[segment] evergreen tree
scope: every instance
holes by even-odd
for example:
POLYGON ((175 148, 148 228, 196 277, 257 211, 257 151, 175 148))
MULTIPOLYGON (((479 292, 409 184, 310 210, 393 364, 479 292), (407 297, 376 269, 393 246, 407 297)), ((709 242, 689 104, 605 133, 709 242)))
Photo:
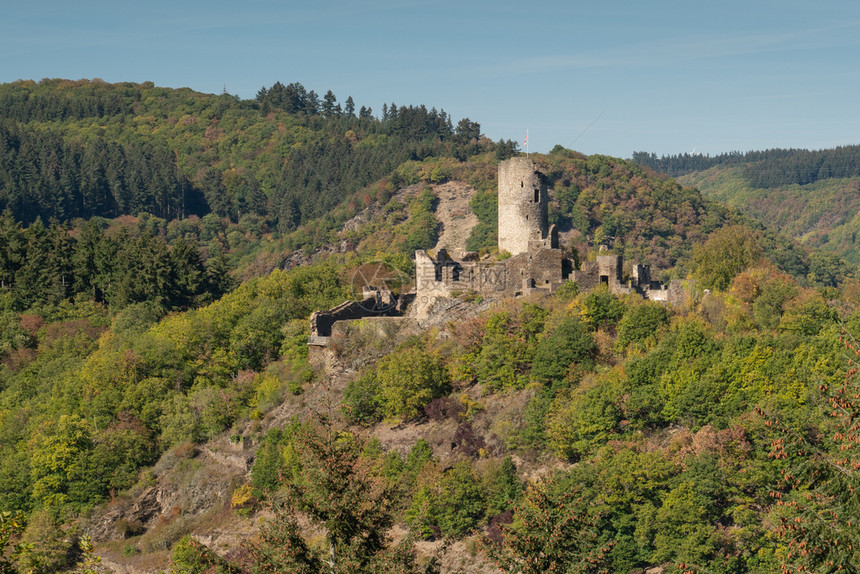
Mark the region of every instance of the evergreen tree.
POLYGON ((286 501, 276 505, 273 519, 263 526, 261 536, 246 545, 253 571, 310 572, 328 571, 333 573, 378 572, 416 572, 413 553, 407 548, 389 548, 387 532, 392 523, 396 506, 396 486, 388 481, 375 460, 363 454, 366 444, 362 439, 339 428, 321 416, 304 424, 296 431, 291 444, 299 462, 295 474, 285 483, 286 501), (324 527, 326 542, 323 553, 315 552, 301 534, 294 517, 296 512, 304 513, 314 524, 324 527))
POLYGON ((323 98, 322 111, 323 116, 327 119, 332 118, 337 116, 340 107, 335 96, 331 90, 328 90, 323 98))

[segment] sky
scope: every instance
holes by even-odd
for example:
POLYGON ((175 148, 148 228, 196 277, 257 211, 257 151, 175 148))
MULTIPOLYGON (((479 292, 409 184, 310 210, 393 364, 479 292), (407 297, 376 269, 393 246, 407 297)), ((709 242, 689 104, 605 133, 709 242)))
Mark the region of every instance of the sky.
POLYGON ((351 94, 357 107, 368 106, 379 116, 383 103, 435 107, 449 112, 455 123, 465 117, 479 123, 487 137, 522 142, 528 132, 528 151, 547 152, 557 144, 586 153, 629 158, 634 151, 710 154, 776 148, 820 149, 860 143, 860 2, 854 0, 704 1, 638 0, 425 1, 421 0, 248 0, 227 2, 222 0, 0 0, 0 83, 26 79, 58 78, 140 82, 253 98, 261 87, 298 82, 322 95, 331 89, 341 103, 351 94))

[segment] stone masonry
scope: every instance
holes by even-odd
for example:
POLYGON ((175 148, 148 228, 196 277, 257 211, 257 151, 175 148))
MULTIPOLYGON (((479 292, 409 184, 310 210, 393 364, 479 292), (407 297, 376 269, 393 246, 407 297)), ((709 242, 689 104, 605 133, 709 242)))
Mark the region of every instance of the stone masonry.
POLYGON ((621 255, 607 255, 603 250, 596 260, 583 263, 580 270, 573 271, 571 261, 565 258, 559 246, 557 227, 548 225, 548 202, 546 178, 528 157, 516 157, 500 163, 498 170, 498 246, 501 254, 510 253, 511 257, 497 261, 480 261, 477 254, 467 252, 455 257, 443 249, 434 257, 422 250, 416 252, 416 295, 414 311, 419 322, 432 312, 440 298, 449 298, 462 293, 475 293, 485 296, 512 296, 539 290, 552 292, 568 280, 576 281, 582 290, 589 291, 603 284, 614 294, 636 293, 651 300, 674 304, 683 302, 684 292, 680 282, 674 282, 669 288, 651 279, 649 265, 633 265, 630 281, 624 282, 622 273, 623 263, 621 255))
POLYGON ((539 172, 532 161, 527 157, 515 157, 499 163, 498 172, 498 240, 499 250, 508 252, 513 256, 528 252, 532 240, 540 241, 545 240, 548 234, 548 204, 546 179, 543 173, 539 172))
POLYGON ((629 281, 623 281, 622 256, 606 254, 603 247, 594 261, 584 262, 579 270, 573 270, 571 261, 565 258, 558 241, 558 228, 548 225, 548 202, 546 178, 528 157, 516 157, 500 163, 498 170, 498 244, 500 255, 511 255, 495 261, 480 258, 475 252, 458 253, 456 257, 442 248, 434 256, 421 249, 415 253, 416 277, 415 293, 402 296, 397 305, 386 299, 385 305, 374 304, 382 297, 391 297, 390 292, 384 294, 368 287, 364 302, 346 302, 332 310, 315 313, 311 318, 310 345, 327 346, 333 323, 365 317, 396 314, 402 311, 404 301, 414 298, 410 306, 410 314, 421 324, 426 323, 432 314, 445 307, 440 303, 468 293, 489 297, 513 296, 538 291, 551 293, 568 281, 575 281, 584 292, 606 284, 610 292, 618 295, 636 293, 645 298, 669 304, 681 304, 686 296, 680 281, 675 281, 668 287, 651 279, 650 267, 646 265, 633 265, 629 281))

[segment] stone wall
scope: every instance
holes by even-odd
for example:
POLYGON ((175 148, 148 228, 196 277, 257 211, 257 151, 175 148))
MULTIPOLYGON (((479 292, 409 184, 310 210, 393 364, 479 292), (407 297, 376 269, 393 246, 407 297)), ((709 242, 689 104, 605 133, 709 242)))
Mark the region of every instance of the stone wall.
POLYGON ((362 293, 364 298, 360 301, 347 301, 331 309, 312 313, 310 317, 310 333, 308 345, 323 346, 328 345, 334 324, 339 321, 353 320, 368 317, 375 317, 392 315, 396 313, 396 300, 389 290, 373 290, 362 293))
POLYGON ((622 288, 622 268, 623 264, 621 255, 598 255, 595 261, 586 261, 581 264, 581 269, 573 272, 571 279, 579 284, 581 290, 585 291, 594 289, 603 284, 607 285, 610 291, 617 294, 622 288))
POLYGON ((560 249, 539 249, 515 256, 503 262, 506 266, 506 291, 515 292, 525 287, 540 288, 550 288, 550 285, 559 283, 566 279, 565 272, 565 260, 560 249), (531 284, 524 285, 523 281, 531 281, 531 284))

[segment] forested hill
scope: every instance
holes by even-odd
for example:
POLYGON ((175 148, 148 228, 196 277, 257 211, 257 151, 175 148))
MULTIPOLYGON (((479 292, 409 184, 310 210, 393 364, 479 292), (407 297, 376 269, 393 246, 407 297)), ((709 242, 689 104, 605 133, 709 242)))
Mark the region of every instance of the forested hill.
POLYGON ((860 210, 860 146, 846 146, 822 151, 794 150, 770 150, 743 154, 736 152, 711 157, 687 154, 661 157, 643 152, 634 153, 634 161, 677 178, 680 183, 697 188, 707 197, 739 210, 767 224, 771 229, 792 237, 808 246, 828 251, 853 263, 860 263, 860 219, 857 215, 860 210))
POLYGON ((497 163, 517 150, 514 142, 489 142, 475 122, 423 107, 386 105, 378 118, 366 107, 291 85, 265 88, 254 101, 132 84, 50 81, 2 86, 2 214, 0 229, 0 571, 13 572, 94 571, 95 551, 108 569, 147 572, 319 572, 433 572, 560 571, 677 572, 857 571, 858 406, 852 334, 860 333, 860 282, 839 259, 811 251, 670 178, 624 160, 558 148, 531 157, 547 178, 550 216, 571 259, 594 257, 600 244, 631 262, 650 263, 662 278, 692 279, 689 303, 676 308, 602 289, 580 293, 577 284, 508 300, 455 293, 435 328, 422 329, 409 321, 359 321, 346 325, 327 350, 308 349, 309 315, 348 300, 358 270, 383 261, 408 275, 415 267, 408 255, 439 243, 445 193, 457 188, 461 206, 444 223, 458 225, 470 208, 477 220, 466 245, 490 265, 506 255, 497 251, 497 163), (235 289, 229 268, 249 270, 235 289), (392 546, 391 532, 409 532, 392 546))
POLYGON ((658 157, 654 153, 642 152, 634 152, 633 158, 635 162, 671 176, 676 177, 709 169, 716 166, 741 166, 744 178, 751 187, 762 188, 771 188, 795 184, 804 185, 831 178, 843 178, 860 176, 860 146, 854 145, 825 150, 812 151, 803 149, 775 149, 742 153, 736 151, 713 156, 707 156, 700 154, 682 154, 658 157))
MULTIPOLYGON (((452 158, 405 162, 384 180, 400 182, 385 204, 370 203, 336 237, 356 248, 248 281, 223 296, 197 265, 185 237, 215 245, 223 234, 211 217, 166 223, 141 216, 133 234, 116 221, 102 231, 96 218, 75 233, 36 222, 25 229, 1 217, 0 237, 27 249, 11 290, 0 280, 0 560, 10 572, 84 571, 93 559, 90 535, 106 567, 147 572, 318 572, 335 559, 337 572, 464 572, 543 572, 593 565, 588 571, 740 574, 744 572, 857 572, 859 453, 856 435, 858 380, 850 368, 860 353, 847 333, 860 333, 860 284, 851 276, 825 278, 826 262, 669 179, 622 160, 561 150, 535 158, 552 192, 551 220, 560 227, 567 248, 599 241, 617 253, 649 255, 657 268, 673 264, 675 277, 696 279, 700 293, 678 309, 603 289, 580 293, 573 282, 556 292, 490 302, 462 292, 444 321, 439 328, 413 330, 407 323, 358 321, 346 326, 323 357, 307 348, 309 313, 345 301, 358 266, 370 258, 411 263, 405 252, 435 243, 434 189, 464 179, 476 189, 471 206, 480 221, 471 239, 492 262, 495 162, 490 151, 462 162, 452 158), (30 274, 65 258, 75 264, 70 275, 43 278, 30 274), (24 309, 26 293, 44 285, 58 289, 24 309), (391 545, 391 529, 408 534, 391 545)), ((249 228, 225 233, 230 246, 253 236, 249 228)))
POLYGON ((42 80, 0 85, 0 210, 11 209, 16 219, 26 224, 38 218, 65 221, 76 218, 109 217, 146 212, 167 220, 211 213, 237 221, 245 214, 257 214, 279 231, 289 231, 310 220, 324 216, 354 192, 388 174, 404 161, 443 156, 463 158, 496 146, 504 154, 514 153, 514 142, 481 142, 480 125, 464 117, 456 123, 445 111, 420 105, 385 104, 379 115, 348 97, 341 103, 330 90, 322 97, 296 83, 262 88, 254 100, 243 100, 228 94, 215 95, 155 86, 151 82, 110 84, 101 81, 42 80))

